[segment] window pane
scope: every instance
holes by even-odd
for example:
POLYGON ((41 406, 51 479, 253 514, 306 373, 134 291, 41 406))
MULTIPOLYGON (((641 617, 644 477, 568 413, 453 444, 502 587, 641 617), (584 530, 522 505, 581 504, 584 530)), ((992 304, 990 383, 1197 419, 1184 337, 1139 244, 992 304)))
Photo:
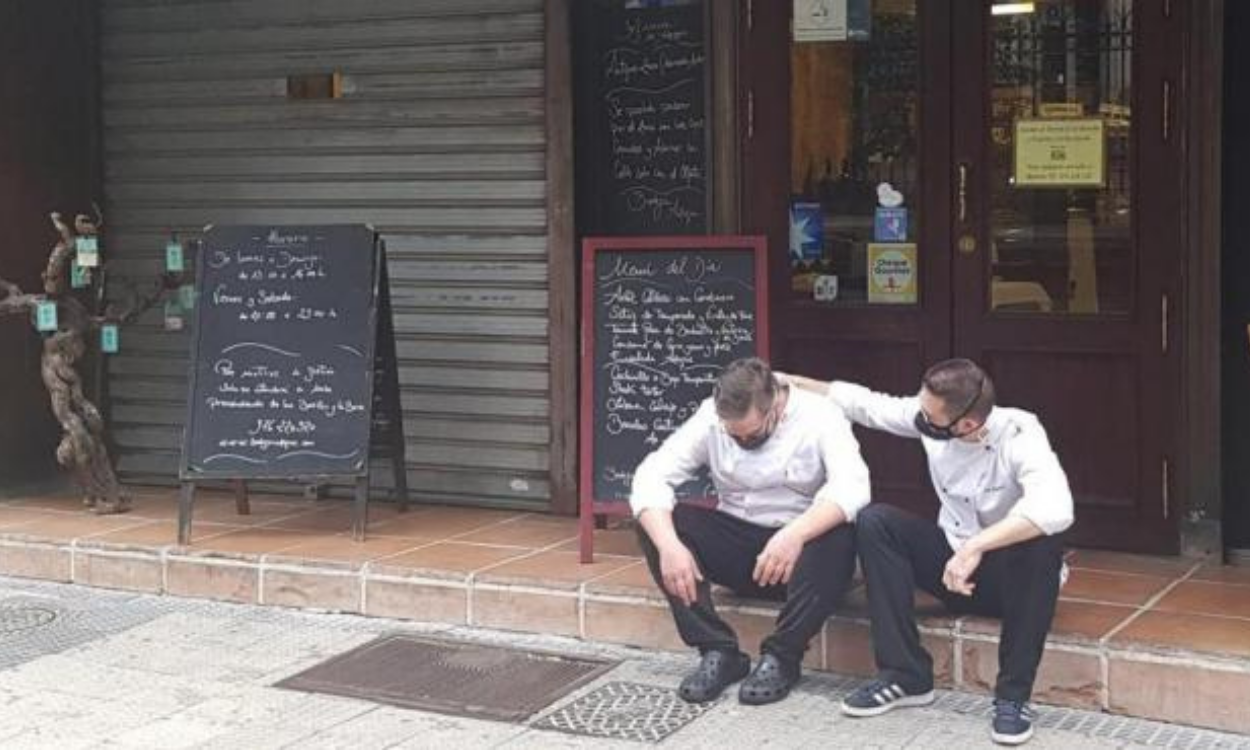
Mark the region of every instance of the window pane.
POLYGON ((803 31, 804 21, 797 15, 804 3, 796 3, 795 34, 791 42, 791 202, 790 259, 793 297, 825 304, 915 303, 918 274, 915 240, 918 226, 918 62, 916 0, 850 0, 842 31, 819 28, 820 19, 811 22, 814 30, 803 31), (888 182, 904 203, 878 220, 878 185, 888 182))
POLYGON ((1132 0, 1045 0, 1015 5, 1018 12, 1002 13, 1008 5, 996 3, 993 17, 993 82, 991 108, 991 303, 994 311, 1063 314, 1124 314, 1131 310, 1134 261, 1131 237, 1131 122, 1132 0))

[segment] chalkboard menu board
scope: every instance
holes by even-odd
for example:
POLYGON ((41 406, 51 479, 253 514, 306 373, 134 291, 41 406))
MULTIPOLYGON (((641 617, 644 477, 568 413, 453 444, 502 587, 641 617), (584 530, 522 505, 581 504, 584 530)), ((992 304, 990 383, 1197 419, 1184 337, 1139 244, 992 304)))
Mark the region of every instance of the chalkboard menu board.
MULTIPOLYGON (((626 513, 633 472, 642 459, 692 415, 707 396, 724 366, 737 358, 767 354, 767 307, 764 239, 759 237, 659 237, 651 238, 588 238, 583 243, 581 419, 582 523, 593 514, 626 513)), ((713 493, 709 480, 690 481, 677 492, 682 499, 709 498, 713 493)))
POLYGON ((580 142, 588 157, 582 176, 593 182, 595 190, 586 192, 596 204, 584 214, 587 233, 626 235, 700 234, 708 230, 708 162, 706 12, 703 1, 662 7, 634 7, 630 3, 602 1, 587 5, 594 14, 588 24, 591 36, 579 58, 586 61, 590 81, 582 91, 583 102, 580 109, 592 125, 580 142))
POLYGON ((381 248, 374 232, 365 226, 336 226, 225 226, 208 228, 197 261, 197 303, 190 402, 183 451, 182 478, 286 478, 322 476, 360 476, 366 472, 369 456, 381 248))

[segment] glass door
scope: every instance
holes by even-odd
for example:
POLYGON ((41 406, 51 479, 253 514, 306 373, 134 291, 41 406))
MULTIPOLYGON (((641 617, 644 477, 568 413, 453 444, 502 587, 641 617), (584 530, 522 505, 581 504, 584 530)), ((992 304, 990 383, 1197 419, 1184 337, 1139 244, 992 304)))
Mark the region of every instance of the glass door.
POLYGON ((1030 3, 957 3, 954 21, 953 110, 955 229, 951 296, 953 353, 980 360, 997 379, 1001 401, 1039 413, 1069 475, 1079 507, 1073 537, 1082 545, 1171 552, 1178 541, 1167 489, 1176 474, 1165 429, 1175 423, 1176 289, 1180 236, 1179 140, 1174 122, 1180 21, 1162 0, 1042 0, 1030 3))
MULTIPOLYGON (((743 230, 769 235, 772 338, 775 359, 781 367, 823 378, 845 378, 895 392, 914 391, 924 363, 950 355, 950 184, 946 178, 951 152, 950 44, 951 4, 948 0, 850 0, 844 3, 786 2, 748 3, 743 26, 740 75, 746 124, 743 151, 743 230)), ((924 460, 918 446, 881 435, 863 434, 860 441, 874 473, 875 496, 928 513, 934 510, 924 460)))

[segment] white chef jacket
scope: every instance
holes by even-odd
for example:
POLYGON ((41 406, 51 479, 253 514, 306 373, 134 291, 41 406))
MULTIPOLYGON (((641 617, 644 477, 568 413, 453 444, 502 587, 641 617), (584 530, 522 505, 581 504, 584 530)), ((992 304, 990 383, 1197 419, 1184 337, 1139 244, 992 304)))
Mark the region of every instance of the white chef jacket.
POLYGON ((815 502, 835 502, 851 521, 870 500, 869 473, 846 417, 828 399, 791 387, 784 412, 772 436, 757 450, 744 450, 726 432, 710 398, 704 401, 695 414, 640 463, 633 476, 630 504, 635 517, 648 508, 673 509, 675 502, 675 488, 694 477, 699 468, 707 465, 719 498, 717 509, 751 523, 767 527, 781 527, 807 510, 815 502))
POLYGON ((989 415, 982 439, 974 443, 956 439, 941 441, 924 437, 913 424, 920 407, 918 397, 895 397, 875 392, 855 384, 837 381, 830 384, 829 397, 852 422, 905 437, 920 438, 927 456, 933 486, 942 504, 938 521, 954 551, 985 528, 1010 516, 1026 518, 1049 536, 1070 528, 1074 518, 1073 501, 1067 477, 1050 445, 1044 428, 1034 414, 1016 408, 994 407, 989 415))

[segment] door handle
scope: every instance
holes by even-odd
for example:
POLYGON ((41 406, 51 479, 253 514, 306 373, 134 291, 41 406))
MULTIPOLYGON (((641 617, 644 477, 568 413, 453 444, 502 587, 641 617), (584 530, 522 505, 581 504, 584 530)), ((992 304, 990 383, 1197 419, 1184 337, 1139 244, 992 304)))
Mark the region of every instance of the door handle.
POLYGON ((968 175, 970 168, 967 162, 958 162, 957 167, 957 229, 960 233, 956 245, 960 253, 964 255, 970 255, 976 251, 977 243, 975 235, 967 228, 968 216, 968 175))
POLYGON ((967 188, 968 166, 965 162, 960 162, 957 167, 958 175, 957 203, 958 221, 961 225, 967 221, 967 188))

